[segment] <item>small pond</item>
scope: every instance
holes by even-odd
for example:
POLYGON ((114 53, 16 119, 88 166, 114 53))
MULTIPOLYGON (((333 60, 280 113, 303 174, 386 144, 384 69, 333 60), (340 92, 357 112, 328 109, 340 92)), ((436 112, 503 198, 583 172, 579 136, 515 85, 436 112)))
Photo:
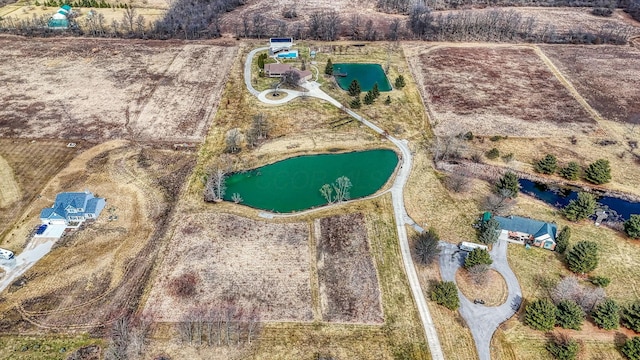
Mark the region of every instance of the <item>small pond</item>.
MULTIPOLYGON (((580 189, 569 187, 551 186, 524 179, 520 179, 521 192, 535 197, 546 203, 559 208, 565 207, 571 200, 576 199, 580 189)), ((598 196, 598 203, 614 211, 624 220, 629 219, 631 214, 640 214, 640 203, 628 201, 618 198, 606 196, 598 196)))
POLYGON ((268 211, 283 213, 299 211, 320 206, 327 204, 327 200, 321 195, 320 188, 325 184, 333 184, 337 178, 344 176, 348 177, 352 184, 350 191, 350 198, 354 199, 368 196, 378 191, 388 180, 394 171, 398 161, 397 155, 393 150, 377 149, 373 150, 335 154, 324 154, 295 157, 244 172, 233 174, 226 181, 227 186, 225 200, 231 201, 234 193, 239 194, 244 205, 268 211))
POLYGON ((365 92, 371 90, 376 82, 378 85, 380 92, 392 91, 392 88, 383 70, 381 65, 377 64, 363 63, 338 63, 333 65, 333 74, 339 86, 344 90, 348 90, 349 86, 354 79, 357 79, 361 86, 361 90, 365 92))

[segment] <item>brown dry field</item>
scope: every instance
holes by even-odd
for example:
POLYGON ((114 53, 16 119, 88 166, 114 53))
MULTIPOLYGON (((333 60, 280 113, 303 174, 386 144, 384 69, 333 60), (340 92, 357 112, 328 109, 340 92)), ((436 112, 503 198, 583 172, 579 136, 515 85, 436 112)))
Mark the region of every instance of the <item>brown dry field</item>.
POLYGON ((165 251, 164 257, 144 310, 160 322, 179 322, 192 311, 210 308, 229 303, 244 309, 257 308, 263 321, 311 321, 313 317, 313 308, 310 285, 310 270, 309 226, 303 223, 279 224, 211 212, 185 215, 176 219, 176 226, 172 240, 165 251), (197 277, 196 296, 184 298, 171 295, 170 283, 174 279, 192 271, 197 277))
POLYGON ((556 65, 595 109, 606 119, 630 124, 635 116, 636 123, 640 123, 640 72, 640 50, 633 47, 623 46, 601 46, 591 47, 569 46, 541 46, 541 49, 553 60, 556 65))
POLYGON ((78 144, 77 148, 66 148, 66 142, 51 140, 39 140, 29 141, 21 139, 8 139, 0 138, 0 244, 5 233, 22 214, 29 205, 47 184, 51 178, 57 174, 82 148, 84 144, 78 144))
POLYGON ((39 221, 39 213, 42 208, 50 206, 58 192, 91 190, 95 194, 106 198, 107 206, 98 220, 88 224, 81 230, 68 234, 54 244, 54 249, 25 274, 26 285, 12 285, 3 294, 3 299, 0 303, 0 328, 3 332, 19 330, 23 332, 88 331, 100 329, 136 307, 164 235, 164 226, 187 174, 191 171, 195 159, 194 154, 135 146, 123 141, 116 141, 102 144, 80 153, 51 181, 24 214, 20 223, 11 230, 4 243, 11 249, 22 249, 29 238, 28 233, 39 221), (118 220, 109 221, 111 215, 116 215, 118 220))
POLYGON ((95 39, 41 39, 37 41, 16 37, 0 37, 0 53, 5 60, 0 64, 0 81, 13 84, 2 96, 3 108, 0 112, 0 134, 5 137, 50 138, 101 140, 124 138, 140 140, 181 141, 199 141, 203 139, 216 110, 228 70, 236 54, 236 48, 201 44, 185 44, 177 42, 142 41, 95 39))
POLYGON ((511 46, 483 46, 464 45, 450 47, 444 46, 418 51, 409 60, 414 76, 421 86, 435 133, 439 135, 456 135, 461 132, 471 131, 479 135, 500 135, 532 137, 567 135, 595 130, 595 122, 531 48, 511 46))
POLYGON ((370 248, 363 214, 352 214, 351 215, 323 218, 314 222, 315 228, 314 234, 317 242, 317 268, 319 283, 320 303, 324 320, 329 321, 364 323, 383 323, 383 318, 377 272, 370 255, 370 248))
POLYGON ((456 285, 468 300, 481 299, 485 301, 485 306, 497 306, 502 304, 506 301, 508 294, 506 283, 500 274, 493 269, 486 272, 484 283, 476 284, 465 269, 459 269, 456 274, 456 285))

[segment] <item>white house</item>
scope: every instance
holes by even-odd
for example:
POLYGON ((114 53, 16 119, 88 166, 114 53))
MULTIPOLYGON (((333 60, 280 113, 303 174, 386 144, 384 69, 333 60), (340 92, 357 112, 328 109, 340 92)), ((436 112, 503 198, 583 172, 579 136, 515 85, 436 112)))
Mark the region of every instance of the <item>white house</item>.
POLYGON ((555 239, 556 239, 557 228, 556 224, 515 216, 504 217, 496 216, 494 218, 499 222, 502 232, 502 236, 506 236, 508 240, 513 242, 535 246, 550 250, 554 250, 556 245, 555 239))
POLYGON ((55 202, 51 208, 46 208, 41 211, 40 219, 43 224, 60 225, 68 225, 71 223, 80 223, 86 220, 97 218, 106 205, 105 199, 101 198, 97 198, 89 191, 83 192, 69 192, 59 193, 56 197, 55 202))

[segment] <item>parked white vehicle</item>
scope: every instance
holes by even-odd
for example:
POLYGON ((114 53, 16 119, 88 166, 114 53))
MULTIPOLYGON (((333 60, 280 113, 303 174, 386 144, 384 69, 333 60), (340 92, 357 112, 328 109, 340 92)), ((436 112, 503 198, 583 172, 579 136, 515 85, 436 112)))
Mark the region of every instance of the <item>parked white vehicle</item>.
POLYGON ((481 249, 488 250, 488 247, 485 245, 475 243, 467 242, 460 242, 458 246, 460 250, 470 252, 474 250, 475 249, 481 249))
POLYGON ((14 253, 11 251, 3 249, 0 249, 0 259, 5 260, 10 260, 14 258, 14 253))

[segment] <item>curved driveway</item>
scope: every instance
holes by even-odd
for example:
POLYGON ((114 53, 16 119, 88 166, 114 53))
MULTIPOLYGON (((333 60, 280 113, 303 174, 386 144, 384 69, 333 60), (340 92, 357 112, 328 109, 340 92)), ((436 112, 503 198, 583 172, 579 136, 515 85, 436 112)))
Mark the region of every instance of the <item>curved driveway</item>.
MULTIPOLYGON (((513 316, 520 306, 522 299, 521 289, 515 275, 509 267, 507 259, 507 241, 500 239, 493 247, 490 253, 493 260, 492 268, 502 275, 508 287, 508 296, 506 302, 499 306, 490 307, 474 303, 468 299, 458 290, 460 301, 459 312, 464 319, 472 334, 480 360, 490 360, 490 344, 493 334, 499 325, 513 316)), ((440 266, 441 276, 444 281, 455 281, 455 275, 457 271, 464 263, 465 253, 459 250, 456 245, 448 243, 441 243, 440 266)))
MULTIPOLYGON (((393 208, 403 262, 413 296, 417 306, 431 354, 432 359, 439 360, 445 360, 435 327, 425 300, 412 259, 405 225, 415 225, 414 221, 409 218, 404 205, 403 190, 411 170, 412 162, 412 155, 406 140, 399 140, 387 134, 380 128, 372 123, 320 90, 317 82, 313 81, 302 84, 307 91, 303 94, 322 99, 334 105, 379 134, 386 136, 400 151, 400 168, 391 188, 393 208)), ((263 47, 251 51, 247 56, 244 71, 245 83, 250 93, 259 98, 261 93, 254 89, 251 83, 251 68, 253 56, 258 52, 269 48, 263 47)), ((301 94, 303 93, 289 90, 289 94, 296 93, 301 94)))

